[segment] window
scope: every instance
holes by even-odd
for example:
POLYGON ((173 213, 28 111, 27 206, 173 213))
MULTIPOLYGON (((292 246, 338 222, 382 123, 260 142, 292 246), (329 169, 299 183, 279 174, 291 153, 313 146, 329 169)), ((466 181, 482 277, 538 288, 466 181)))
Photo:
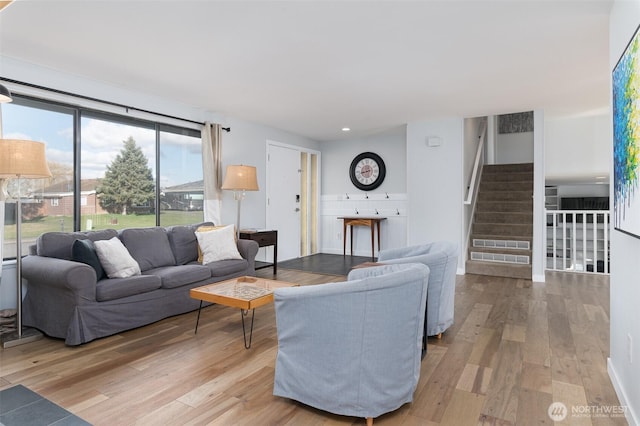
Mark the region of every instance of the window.
POLYGON ((45 142, 47 160, 53 176, 49 179, 21 181, 19 189, 13 180, 8 187, 10 195, 6 205, 3 258, 15 258, 15 205, 11 198, 21 194, 23 219, 22 233, 23 253, 28 253, 28 248, 41 233, 51 231, 66 231, 196 223, 203 220, 203 187, 200 131, 144 120, 14 94, 14 102, 1 105, 4 137, 35 140, 45 142))
POLYGON ((160 133, 160 224, 164 226, 182 224, 198 223, 203 221, 203 200, 204 188, 202 166, 201 141, 199 132, 188 129, 183 129, 162 125, 160 133))
POLYGON ((83 194, 95 194, 96 202, 92 204, 93 210, 86 208, 82 212, 81 229, 86 230, 91 223, 91 228, 111 228, 120 229, 129 227, 152 226, 156 224, 155 208, 156 188, 155 182, 156 158, 156 135, 155 124, 111 115, 92 112, 83 112, 81 120, 81 190, 83 194))
POLYGON ((22 99, 14 96, 14 102, 2 104, 3 137, 38 141, 46 143, 46 155, 52 177, 48 179, 22 179, 18 188, 18 180, 11 180, 7 188, 9 195, 5 207, 9 220, 5 220, 4 244, 2 254, 4 258, 16 258, 15 200, 20 195, 22 206, 22 225, 21 229, 22 253, 28 253, 28 248, 41 233, 51 231, 73 231, 73 217, 71 207, 66 211, 66 205, 60 202, 60 197, 68 196, 73 197, 73 192, 68 192, 69 188, 65 184, 73 175, 73 109, 57 105, 30 99, 22 99), (50 203, 42 201, 51 199, 50 203))

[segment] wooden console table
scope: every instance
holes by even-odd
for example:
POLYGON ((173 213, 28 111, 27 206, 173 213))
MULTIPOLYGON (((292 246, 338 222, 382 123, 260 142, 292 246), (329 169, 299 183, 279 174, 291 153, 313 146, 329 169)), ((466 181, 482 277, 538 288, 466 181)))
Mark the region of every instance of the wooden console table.
POLYGON ((273 256, 273 263, 254 268, 256 269, 260 269, 268 267, 273 266, 273 274, 276 275, 277 273, 277 230, 263 230, 259 231, 249 230, 240 230, 240 239, 244 239, 256 241, 258 243, 259 247, 272 246, 274 247, 273 256))
POLYGON ((346 231, 348 226, 350 227, 351 255, 353 255, 353 226, 366 226, 370 228, 371 234, 372 261, 375 257, 375 252, 375 228, 377 227, 378 250, 380 250, 380 225, 381 221, 386 220, 386 217, 362 217, 356 216, 354 217, 339 217, 337 218, 343 220, 343 256, 346 255, 346 231))

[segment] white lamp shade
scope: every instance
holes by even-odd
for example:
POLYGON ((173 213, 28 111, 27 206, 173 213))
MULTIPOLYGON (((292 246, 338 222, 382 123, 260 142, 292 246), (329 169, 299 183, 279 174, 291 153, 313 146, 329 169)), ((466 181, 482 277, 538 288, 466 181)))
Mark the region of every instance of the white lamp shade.
POLYGON ((51 173, 47 164, 45 154, 45 144, 38 142, 25 140, 5 139, 0 139, 0 178, 28 178, 35 179, 51 177, 51 173))
POLYGON ((238 165, 229 165, 226 169, 226 174, 221 189, 228 190, 257 191, 259 190, 257 180, 256 167, 252 166, 238 165))

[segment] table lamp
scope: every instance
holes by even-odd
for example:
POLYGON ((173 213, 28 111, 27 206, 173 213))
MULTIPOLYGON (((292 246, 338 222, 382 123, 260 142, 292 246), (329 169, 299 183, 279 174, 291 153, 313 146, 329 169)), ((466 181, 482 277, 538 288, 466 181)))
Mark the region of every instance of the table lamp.
POLYGON ((256 171, 256 167, 252 166, 238 165, 229 165, 226 169, 226 174, 221 188, 224 190, 234 190, 234 198, 237 202, 237 219, 236 224, 238 237, 239 237, 240 227, 240 218, 241 202, 244 198, 246 194, 245 191, 259 191, 257 180, 256 171))

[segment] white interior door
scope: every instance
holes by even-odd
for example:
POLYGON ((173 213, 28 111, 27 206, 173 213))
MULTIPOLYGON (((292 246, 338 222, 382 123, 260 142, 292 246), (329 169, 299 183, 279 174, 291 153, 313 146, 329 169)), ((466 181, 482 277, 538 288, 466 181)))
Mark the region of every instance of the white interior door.
POLYGON ((267 216, 266 220, 267 228, 278 230, 278 261, 300 257, 300 214, 301 207, 300 203, 301 197, 301 154, 299 150, 277 145, 269 144, 267 148, 267 216))

